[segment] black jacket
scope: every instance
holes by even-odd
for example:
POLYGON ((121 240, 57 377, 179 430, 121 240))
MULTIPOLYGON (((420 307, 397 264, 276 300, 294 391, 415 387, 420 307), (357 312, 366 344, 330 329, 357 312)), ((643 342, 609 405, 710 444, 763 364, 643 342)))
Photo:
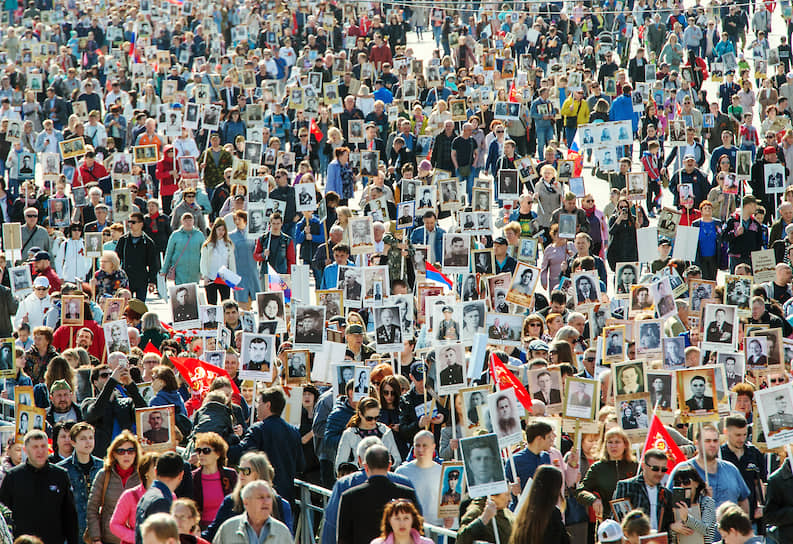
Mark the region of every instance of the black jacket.
POLYGON ((145 214, 143 225, 144 233, 150 237, 155 243, 156 248, 163 254, 166 252, 168 240, 172 231, 170 224, 171 221, 169 216, 161 213, 153 220, 149 214, 145 214), (155 222, 156 224, 157 232, 154 232, 155 222))
POLYGON ((111 398, 112 394, 121 383, 110 377, 98 397, 92 397, 84 400, 81 407, 85 421, 95 426, 95 444, 94 453, 97 457, 104 458, 108 447, 112 441, 114 425, 117 422, 120 429, 132 429, 135 422, 135 409, 147 407, 147 403, 143 398, 134 382, 132 382, 124 388, 128 397, 122 397, 116 394, 116 398, 111 398))
POLYGON ((136 244, 132 244, 132 237, 130 233, 123 234, 116 245, 116 251, 121 261, 121 267, 126 272, 129 279, 130 287, 134 288, 143 286, 148 283, 156 284, 160 265, 159 252, 154 240, 144 232, 141 241, 136 244))
POLYGON ((12 511, 14 536, 28 534, 37 536, 46 544, 80 544, 79 529, 76 508, 67 471, 48 462, 38 470, 28 463, 17 465, 7 473, 0 487, 0 502, 12 511))
MULTIPOLYGON (((14 330, 11 321, 10 316, 16 314, 19 304, 19 300, 13 297, 11 290, 4 285, 0 285, 0 338, 8 338, 12 337, 14 330)), ((6 270, 6 275, 9 273, 6 270)))
POLYGON ((337 544, 368 544, 380 535, 380 526, 385 506, 393 499, 404 498, 408 499, 416 505, 420 504, 413 489, 390 481, 387 476, 379 475, 373 475, 365 482, 346 491, 342 494, 339 508, 337 539, 337 544))
MULTIPOLYGON (((419 419, 416 413, 416 407, 424 404, 424 396, 417 393, 412 386, 409 391, 401 397, 399 410, 400 416, 400 423, 399 434, 407 443, 411 444, 416 433, 421 430, 418 423, 419 419)), ((444 416, 444 423, 451 421, 448 409, 436 402, 436 407, 439 413, 444 416)), ((441 425, 430 424, 430 428, 435 436, 436 443, 440 443, 440 431, 441 425)), ((427 404, 431 404, 431 397, 428 390, 427 399, 427 404)), ((428 377, 428 383, 431 384, 432 380, 428 377)))
POLYGON ((770 476, 768 482, 764 512, 764 520, 767 526, 776 525, 778 532, 778 542, 793 542, 793 475, 789 460, 770 476))
POLYGON ((142 544, 142 537, 140 532, 140 528, 144 520, 154 513, 169 513, 173 500, 172 493, 168 487, 161 481, 155 480, 152 485, 144 494, 139 501, 136 510, 136 522, 135 526, 136 540, 136 544, 142 544))

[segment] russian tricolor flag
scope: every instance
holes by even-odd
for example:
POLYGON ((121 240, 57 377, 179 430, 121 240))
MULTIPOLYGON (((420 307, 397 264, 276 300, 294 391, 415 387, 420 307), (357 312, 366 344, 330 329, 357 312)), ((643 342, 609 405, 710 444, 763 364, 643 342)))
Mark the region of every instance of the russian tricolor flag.
POLYGON ((241 282, 242 278, 237 274, 229 269, 225 266, 222 266, 219 270, 217 276, 214 280, 213 283, 229 287, 234 290, 242 290, 242 288, 238 286, 241 282))
POLYGON ((269 291, 282 291, 284 294, 284 299, 285 303, 289 303, 291 300, 291 290, 286 283, 281 277, 279 273, 268 263, 268 287, 269 291))
POLYGON ((425 276, 427 280, 444 285, 450 290, 452 289, 453 283, 450 279, 428 262, 426 264, 426 272, 425 276))

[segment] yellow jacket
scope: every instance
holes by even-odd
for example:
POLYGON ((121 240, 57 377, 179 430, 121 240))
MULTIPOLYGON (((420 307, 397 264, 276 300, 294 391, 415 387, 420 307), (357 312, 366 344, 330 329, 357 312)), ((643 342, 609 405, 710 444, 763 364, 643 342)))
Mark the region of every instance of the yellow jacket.
POLYGON ((577 117, 577 124, 580 125, 588 123, 590 112, 588 104, 584 98, 580 102, 580 109, 579 105, 574 103, 574 95, 571 95, 567 97, 561 108, 560 113, 563 118, 572 117, 577 117))

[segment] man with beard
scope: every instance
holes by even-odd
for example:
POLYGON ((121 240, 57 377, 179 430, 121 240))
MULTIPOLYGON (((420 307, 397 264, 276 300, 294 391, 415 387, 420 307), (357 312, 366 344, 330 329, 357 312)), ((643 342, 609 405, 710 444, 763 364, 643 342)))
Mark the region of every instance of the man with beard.
POLYGON ((504 437, 512 435, 520 432, 520 425, 519 420, 516 416, 514 407, 511 398, 505 394, 496 399, 496 424, 499 435, 504 437))

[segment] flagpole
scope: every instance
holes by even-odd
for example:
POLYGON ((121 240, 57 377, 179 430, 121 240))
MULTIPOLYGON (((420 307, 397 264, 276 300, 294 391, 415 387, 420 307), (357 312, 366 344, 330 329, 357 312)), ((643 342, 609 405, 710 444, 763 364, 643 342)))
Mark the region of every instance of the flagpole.
MULTIPOLYGON (((456 404, 455 402, 456 398, 454 394, 449 395, 451 407, 451 419, 452 425, 451 429, 452 435, 452 440, 457 440, 456 425, 456 404)), ((453 455, 455 460, 457 459, 457 451, 456 447, 453 451, 453 455)))
MULTIPOLYGON (((424 385, 423 390, 424 415, 429 416, 428 412, 427 399, 427 374, 428 368, 425 362, 425 366, 423 376, 423 381, 424 385)), ((425 426, 425 430, 429 430, 429 422, 425 426)))

